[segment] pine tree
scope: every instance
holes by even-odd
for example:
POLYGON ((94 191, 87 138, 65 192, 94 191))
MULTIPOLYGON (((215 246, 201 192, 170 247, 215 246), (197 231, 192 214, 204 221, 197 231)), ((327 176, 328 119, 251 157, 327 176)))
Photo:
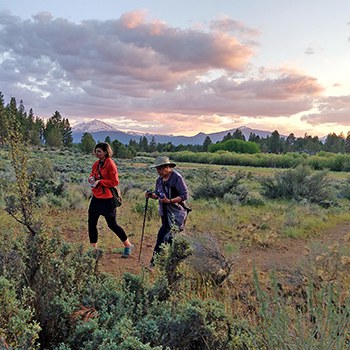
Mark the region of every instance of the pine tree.
POLYGON ((241 130, 240 129, 236 129, 234 133, 232 135, 232 139, 243 140, 241 141, 246 141, 246 139, 241 130))
POLYGON ((144 136, 142 137, 140 137, 139 145, 141 153, 142 152, 148 152, 148 141, 146 137, 144 136))
POLYGON ((347 134, 347 136, 345 142, 345 151, 346 153, 350 153, 350 130, 347 134))
POLYGON ((286 139, 285 141, 286 147, 285 151, 287 152, 291 152, 295 151, 295 148, 296 138, 294 134, 295 133, 290 133, 286 139))
POLYGON ((203 152, 207 152, 208 150, 209 145, 213 143, 212 142, 209 136, 206 136, 205 140, 204 140, 202 148, 203 150, 203 152))
POLYGON ((331 133, 327 135, 324 147, 326 151, 330 152, 339 153, 344 153, 345 151, 345 139, 343 134, 340 134, 338 137, 335 133, 331 133))
POLYGON ((152 136, 152 138, 149 144, 148 149, 149 152, 155 152, 157 149, 157 143, 154 136, 152 136))
POLYGON ((260 143, 261 139, 259 135, 255 135, 257 134, 251 132, 249 136, 249 137, 248 141, 257 143, 258 144, 260 143))
POLYGON ((87 132, 85 132, 82 137, 81 140, 81 145, 80 143, 81 150, 83 153, 90 154, 92 153, 96 143, 91 134, 87 132))
POLYGON ((44 136, 46 143, 50 146, 55 147, 59 147, 63 145, 66 146, 71 146, 73 142, 72 131, 68 119, 62 117, 60 113, 57 110, 52 116, 52 117, 48 119, 44 132, 44 136))
POLYGON ((73 143, 72 130, 70 126, 69 120, 67 118, 63 118, 62 123, 62 137, 63 145, 67 147, 70 147, 72 144, 73 143))
POLYGON ((6 112, 4 102, 4 98, 2 93, 0 90, 0 145, 3 145, 6 135, 6 119, 5 121, 6 116, 6 112))
POLYGON ((268 139, 268 149, 271 153, 275 153, 277 154, 281 152, 282 150, 282 144, 279 132, 276 130, 274 131, 273 131, 271 135, 268 139))
POLYGON ((232 139, 232 136, 230 132, 225 136, 223 137, 222 142, 224 142, 232 139))
POLYGON ((131 153, 135 153, 136 154, 138 150, 139 152, 139 144, 135 141, 137 140, 130 139, 129 142, 128 147, 129 145, 129 149, 133 152, 131 153))

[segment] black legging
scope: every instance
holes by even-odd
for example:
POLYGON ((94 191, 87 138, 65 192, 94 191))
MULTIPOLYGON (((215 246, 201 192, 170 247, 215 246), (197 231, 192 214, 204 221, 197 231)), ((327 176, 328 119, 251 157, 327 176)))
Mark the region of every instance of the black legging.
POLYGON ((98 220, 101 215, 104 216, 109 228, 119 237, 122 242, 124 242, 127 240, 127 236, 123 228, 117 224, 116 219, 116 209, 112 203, 112 199, 100 199, 92 197, 89 207, 88 214, 88 227, 90 243, 97 243, 98 239, 98 233, 97 226, 98 220))

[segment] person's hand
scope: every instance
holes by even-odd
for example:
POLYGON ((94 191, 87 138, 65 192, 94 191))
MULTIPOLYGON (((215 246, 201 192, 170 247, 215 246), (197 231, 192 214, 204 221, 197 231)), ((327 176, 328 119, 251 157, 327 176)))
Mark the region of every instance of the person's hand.
POLYGON ((101 180, 97 180, 95 181, 91 184, 91 188, 95 188, 98 184, 100 181, 101 180))
POLYGON ((169 199, 165 196, 159 200, 161 201, 161 202, 165 204, 167 204, 171 203, 170 199, 169 199))
POLYGON ((154 198, 154 194, 151 190, 147 190, 145 193, 145 198, 150 198, 154 199, 155 197, 154 198))
POLYGON ((96 180, 94 184, 94 188, 95 187, 99 184, 100 180, 96 180))
POLYGON ((95 178, 92 176, 88 178, 88 181, 91 187, 94 187, 95 185, 95 178))

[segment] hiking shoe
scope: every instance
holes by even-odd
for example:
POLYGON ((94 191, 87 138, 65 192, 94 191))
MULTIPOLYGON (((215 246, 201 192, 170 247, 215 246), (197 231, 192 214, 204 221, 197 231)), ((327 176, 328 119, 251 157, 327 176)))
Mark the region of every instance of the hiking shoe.
POLYGON ((124 247, 124 252, 123 250, 122 258, 128 258, 130 255, 134 247, 134 245, 132 244, 128 247, 124 247))

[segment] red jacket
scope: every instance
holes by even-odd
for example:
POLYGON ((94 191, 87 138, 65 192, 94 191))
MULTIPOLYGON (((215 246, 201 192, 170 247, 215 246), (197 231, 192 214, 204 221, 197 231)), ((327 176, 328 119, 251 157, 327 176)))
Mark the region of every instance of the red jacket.
POLYGON ((106 158, 104 162, 102 167, 99 168, 100 165, 98 160, 93 164, 92 169, 90 176, 94 176, 96 180, 100 180, 96 187, 92 188, 93 195, 97 198, 101 198, 105 199, 113 197, 111 192, 108 187, 112 187, 117 186, 119 182, 118 173, 117 167, 114 161, 110 158, 106 158))

